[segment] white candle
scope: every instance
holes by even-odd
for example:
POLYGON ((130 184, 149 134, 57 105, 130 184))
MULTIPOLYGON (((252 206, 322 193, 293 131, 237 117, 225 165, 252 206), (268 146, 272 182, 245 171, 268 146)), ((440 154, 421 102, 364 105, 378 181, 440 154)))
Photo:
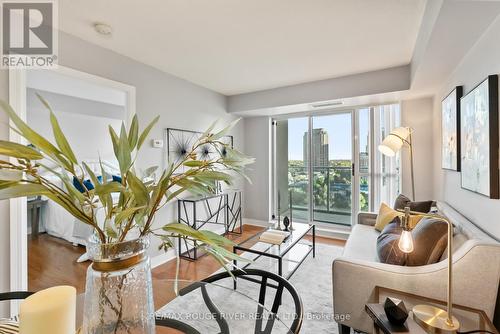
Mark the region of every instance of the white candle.
POLYGON ((20 334, 71 334, 75 333, 76 301, 76 288, 69 286, 56 286, 38 292, 25 299, 20 305, 19 324, 20 334))

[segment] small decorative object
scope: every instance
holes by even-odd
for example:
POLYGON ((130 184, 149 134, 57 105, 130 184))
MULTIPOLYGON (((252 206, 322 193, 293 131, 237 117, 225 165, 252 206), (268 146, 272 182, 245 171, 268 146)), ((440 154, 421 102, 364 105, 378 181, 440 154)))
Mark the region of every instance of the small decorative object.
POLYGON ((463 86, 457 86, 442 102, 442 168, 456 171, 460 171, 460 100, 463 95, 463 86))
MULTIPOLYGON (((190 148, 205 134, 201 132, 186 130, 167 128, 165 136, 166 136, 167 147, 166 154, 167 152, 166 161, 174 164, 186 158, 186 154, 190 153, 190 148)), ((225 158, 228 153, 228 148, 233 149, 233 137, 229 135, 225 135, 217 139, 217 143, 202 145, 194 152, 197 156, 198 160, 206 161, 218 158, 225 158)), ((189 166, 181 166, 176 173, 180 173, 184 172, 190 168, 189 166)))
POLYGON ((395 325, 402 326, 405 322, 408 317, 408 312, 405 306, 403 301, 395 298, 387 297, 384 304, 384 309, 388 319, 390 323, 395 325))
POLYGON ((75 333, 76 311, 76 288, 69 286, 58 286, 42 290, 28 297, 21 303, 19 313, 19 332, 25 334, 60 334, 75 333))
MULTIPOLYGON (((101 179, 85 162, 79 162, 59 125, 58 121, 47 102, 39 96, 40 100, 49 110, 55 143, 52 143, 29 127, 5 101, 0 100, 0 106, 8 115, 17 132, 39 149, 37 150, 14 142, 0 141, 0 154, 14 159, 0 159, 0 200, 17 197, 43 195, 58 204, 74 217, 94 229, 94 235, 87 248, 92 264, 88 267, 84 319, 84 334, 133 333, 154 333, 153 297, 151 291, 151 270, 147 250, 152 235, 160 239, 160 249, 167 250, 173 247, 175 239, 181 239, 195 247, 201 247, 221 263, 231 263, 235 256, 223 247, 233 243, 209 231, 196 230, 184 224, 175 222, 153 228, 153 222, 158 211, 167 203, 187 191, 201 194, 214 193, 217 180, 231 185, 234 178, 233 173, 244 175, 244 168, 254 160, 226 145, 226 157, 219 156, 209 160, 200 159, 197 153, 201 147, 209 146, 217 152, 225 144, 221 140, 237 121, 212 134, 216 122, 204 133, 188 141, 188 145, 180 148, 178 159, 170 163, 157 180, 150 179, 157 167, 149 168, 142 172, 134 165, 139 151, 159 117, 157 117, 140 133, 137 115, 132 118, 129 129, 123 124, 118 135, 111 126, 109 130, 115 156, 121 173, 115 182, 105 176, 104 169, 101 165, 101 179), (119 193, 119 200, 113 201, 112 193, 119 193), (74 186, 73 180, 81 187, 82 193, 74 186), (92 188, 86 183, 87 178, 91 181, 92 188), (45 166, 46 161, 50 161, 50 167, 45 166), (183 172, 183 167, 190 169, 183 172)), ((237 257, 238 261, 248 261, 242 258, 237 257)), ((74 333, 74 329, 63 333, 74 333)))
POLYGON ((289 230, 288 226, 290 225, 290 221, 288 217, 286 215, 283 220, 284 230, 285 231, 289 231, 289 230))
POLYGON ((461 99, 461 182, 462 188, 487 196, 493 199, 499 199, 499 192, 498 153, 499 149, 498 100, 498 75, 491 75, 470 92, 461 99))

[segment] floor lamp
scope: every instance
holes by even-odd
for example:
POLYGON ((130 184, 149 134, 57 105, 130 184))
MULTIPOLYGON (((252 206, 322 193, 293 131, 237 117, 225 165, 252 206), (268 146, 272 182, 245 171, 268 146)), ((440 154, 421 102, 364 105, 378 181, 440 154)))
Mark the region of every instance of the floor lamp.
POLYGON ((386 137, 378 148, 381 153, 385 155, 390 157, 394 157, 399 150, 406 144, 409 148, 410 152, 411 174, 412 194, 412 200, 415 201, 415 194, 414 171, 413 146, 412 141, 412 135, 413 129, 408 127, 399 127, 392 130, 386 137))

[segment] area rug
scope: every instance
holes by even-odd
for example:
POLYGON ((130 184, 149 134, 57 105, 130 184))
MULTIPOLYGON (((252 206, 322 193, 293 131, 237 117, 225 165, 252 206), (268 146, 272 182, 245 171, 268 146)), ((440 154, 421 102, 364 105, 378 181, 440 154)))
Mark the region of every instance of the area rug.
MULTIPOLYGON (((322 333, 338 333, 337 326, 333 318, 332 277, 332 261, 342 253, 342 247, 316 243, 316 257, 312 259, 312 254, 301 264, 290 280, 300 295, 303 303, 304 317, 301 333, 311 334, 322 333)), ((211 299, 223 315, 229 325, 230 332, 236 334, 255 333, 257 302, 259 295, 259 286, 254 283, 239 279, 236 292, 232 288, 234 283, 229 279, 207 287, 207 291, 211 299)), ((220 329, 212 314, 205 305, 200 288, 184 296, 180 296, 158 311, 157 314, 187 323, 202 333, 219 333, 220 329)), ((262 333, 287 333, 286 329, 292 322, 291 315, 294 309, 291 296, 285 292, 278 314, 278 320, 273 323, 273 328, 266 332, 265 327, 269 313, 265 311, 271 309, 275 289, 268 289, 262 325, 262 333)), ((261 257, 253 263, 251 267, 277 272, 277 260, 261 257)), ((294 259, 302 254, 291 251, 286 260, 294 259)), ((282 269, 286 272, 290 267, 285 260, 282 269)))

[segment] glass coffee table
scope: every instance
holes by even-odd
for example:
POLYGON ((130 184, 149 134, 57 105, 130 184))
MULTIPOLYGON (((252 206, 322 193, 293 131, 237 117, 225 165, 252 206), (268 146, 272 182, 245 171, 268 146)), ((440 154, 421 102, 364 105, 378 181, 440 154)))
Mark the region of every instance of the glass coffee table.
MULTIPOLYGON (((258 260, 264 258, 272 261, 277 260, 277 273, 286 279, 290 278, 309 255, 311 252, 314 259, 315 256, 315 225, 302 223, 293 223, 293 229, 290 235, 286 238, 282 244, 278 245, 271 244, 260 241, 260 237, 267 229, 234 246, 233 247, 233 252, 251 260, 251 263, 247 263, 239 268, 244 269, 250 266, 254 267, 258 262, 258 260), (311 235, 311 240, 305 236, 311 235)), ((260 264, 261 268, 270 271, 269 267, 274 265, 271 263, 267 263, 267 267, 260 264)), ((234 260, 234 265, 238 267, 238 261, 234 260)), ((236 289, 236 280, 234 284, 236 289)))

